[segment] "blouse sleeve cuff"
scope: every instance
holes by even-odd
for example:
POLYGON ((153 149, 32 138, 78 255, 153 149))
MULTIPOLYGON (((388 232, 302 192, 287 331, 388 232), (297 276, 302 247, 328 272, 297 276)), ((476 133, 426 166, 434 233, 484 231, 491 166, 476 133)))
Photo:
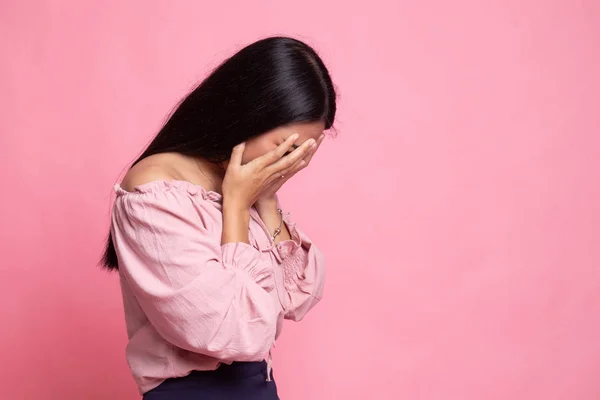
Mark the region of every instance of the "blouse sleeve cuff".
POLYGON ((268 264, 261 261, 261 254, 257 249, 250 245, 242 242, 232 242, 222 245, 222 261, 225 268, 240 269, 248 273, 252 280, 269 292, 274 289, 274 282, 272 274, 272 267, 268 264))

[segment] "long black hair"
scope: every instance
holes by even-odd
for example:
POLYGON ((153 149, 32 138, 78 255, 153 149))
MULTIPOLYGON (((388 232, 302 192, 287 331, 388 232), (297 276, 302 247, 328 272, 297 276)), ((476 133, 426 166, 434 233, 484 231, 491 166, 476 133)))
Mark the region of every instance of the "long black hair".
MULTIPOLYGON (((168 152, 176 152, 184 155, 202 158, 214 163, 220 163, 229 159, 233 146, 280 126, 294 123, 324 121, 326 130, 332 127, 336 111, 336 94, 329 72, 315 50, 301 41, 286 37, 270 37, 256 42, 247 46, 222 63, 181 102, 154 139, 133 165, 151 155, 168 152)), ((105 268, 115 271, 118 267, 118 261, 112 237, 109 233, 102 263, 105 268)))

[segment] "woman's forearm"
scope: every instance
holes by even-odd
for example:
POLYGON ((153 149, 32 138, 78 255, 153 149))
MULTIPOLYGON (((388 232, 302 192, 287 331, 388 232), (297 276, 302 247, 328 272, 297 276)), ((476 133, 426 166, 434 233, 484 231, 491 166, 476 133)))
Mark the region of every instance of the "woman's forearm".
POLYGON ((238 242, 249 244, 249 224, 250 218, 249 209, 236 203, 224 202, 223 205, 223 225, 221 243, 223 245, 227 243, 238 242))

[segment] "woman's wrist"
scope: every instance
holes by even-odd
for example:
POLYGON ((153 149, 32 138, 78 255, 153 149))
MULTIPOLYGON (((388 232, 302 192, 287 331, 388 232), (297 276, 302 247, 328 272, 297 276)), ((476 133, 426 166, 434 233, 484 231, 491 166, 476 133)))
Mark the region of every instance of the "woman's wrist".
POLYGON ((223 212, 227 211, 228 212, 232 212, 236 213, 239 212, 243 213, 245 212, 249 212, 250 207, 242 202, 237 200, 236 201, 234 197, 231 201, 229 197, 227 197, 223 196, 223 212))
POLYGON ((264 212, 271 212, 275 210, 276 211, 278 207, 278 201, 276 196, 268 196, 270 197, 265 197, 261 198, 255 203, 255 207, 259 213, 264 212))
POLYGON ((279 210, 277 198, 273 196, 274 197, 261 199, 254 205, 261 219, 267 228, 271 236, 277 233, 274 239, 275 243, 285 240, 289 240, 291 237, 289 232, 283 221, 283 216, 281 211, 279 210))
POLYGON ((223 224, 221 245, 232 242, 238 242, 249 243, 249 236, 248 232, 249 228, 250 216, 248 208, 236 203, 224 203, 222 212, 223 218, 223 224))

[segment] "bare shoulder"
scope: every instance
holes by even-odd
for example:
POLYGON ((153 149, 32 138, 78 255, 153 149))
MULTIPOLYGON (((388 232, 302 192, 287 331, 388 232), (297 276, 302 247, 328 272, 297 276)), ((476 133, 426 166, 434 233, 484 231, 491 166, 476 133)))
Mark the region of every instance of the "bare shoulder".
POLYGON ((120 185, 123 190, 130 192, 134 191, 136 187, 149 183, 159 181, 169 181, 173 180, 190 182, 190 183, 201 186, 207 190, 217 190, 212 181, 206 174, 199 170, 198 164, 189 158, 177 153, 163 153, 150 156, 142 160, 132 167, 125 176, 120 185))
POLYGON ((131 168, 124 177, 120 185, 123 190, 128 191, 132 191, 137 187, 155 181, 178 179, 177 164, 179 161, 176 155, 168 154, 158 154, 145 158, 131 168))

